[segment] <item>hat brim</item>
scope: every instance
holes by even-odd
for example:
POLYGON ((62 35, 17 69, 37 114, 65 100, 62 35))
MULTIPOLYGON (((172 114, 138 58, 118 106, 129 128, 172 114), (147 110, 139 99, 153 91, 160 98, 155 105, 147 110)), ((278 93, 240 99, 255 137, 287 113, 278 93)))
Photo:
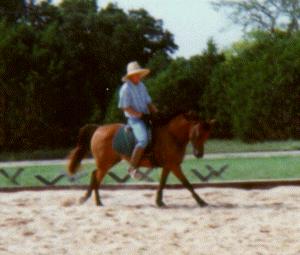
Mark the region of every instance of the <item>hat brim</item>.
POLYGON ((150 69, 138 69, 140 70, 136 70, 129 73, 122 77, 122 81, 124 81, 124 82, 128 80, 130 76, 137 75, 135 74, 139 74, 141 78, 143 78, 149 74, 150 73, 150 69))

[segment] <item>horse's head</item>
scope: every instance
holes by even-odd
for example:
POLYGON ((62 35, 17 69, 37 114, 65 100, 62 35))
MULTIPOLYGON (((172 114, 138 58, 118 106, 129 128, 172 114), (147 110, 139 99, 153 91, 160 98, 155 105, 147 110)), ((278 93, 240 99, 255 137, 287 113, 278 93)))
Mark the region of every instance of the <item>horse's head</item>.
POLYGON ((211 130, 212 127, 215 122, 215 120, 204 121, 199 119, 199 118, 188 116, 187 118, 191 121, 191 125, 189 133, 189 140, 191 143, 193 147, 193 153, 196 158, 198 158, 203 157, 204 153, 204 145, 210 134, 211 130))

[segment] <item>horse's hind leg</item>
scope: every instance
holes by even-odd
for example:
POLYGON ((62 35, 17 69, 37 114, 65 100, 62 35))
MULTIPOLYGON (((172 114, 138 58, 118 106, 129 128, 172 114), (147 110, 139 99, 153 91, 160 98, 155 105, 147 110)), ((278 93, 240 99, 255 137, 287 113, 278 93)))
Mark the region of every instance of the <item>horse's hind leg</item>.
POLYGON ((163 168, 161 177, 160 182, 160 184, 157 192, 156 201, 157 206, 161 207, 165 205, 163 201, 163 190, 165 186, 167 179, 167 178, 169 174, 169 169, 165 168, 163 168))
POLYGON ((95 183, 94 187, 95 197, 95 202, 97 206, 103 206, 99 192, 99 188, 102 181, 108 170, 109 169, 98 169, 95 173, 95 183))
POLYGON ((173 166, 172 170, 176 177, 181 181, 185 188, 186 188, 191 192, 193 197, 201 207, 207 206, 208 205, 204 200, 200 198, 196 192, 194 190, 192 186, 188 180, 182 172, 181 168, 178 166, 174 167, 173 166))
POLYGON ((94 190, 95 194, 95 201, 97 206, 101 206, 104 204, 102 204, 99 192, 99 188, 102 181, 108 170, 109 169, 96 169, 92 172, 91 177, 90 184, 86 193, 80 200, 81 204, 82 203, 86 202, 91 195, 93 190, 94 190))
POLYGON ((97 169, 96 169, 92 172, 90 180, 90 184, 86 193, 81 199, 80 197, 80 203, 82 204, 87 201, 90 197, 94 188, 95 188, 96 182, 96 173, 97 169))

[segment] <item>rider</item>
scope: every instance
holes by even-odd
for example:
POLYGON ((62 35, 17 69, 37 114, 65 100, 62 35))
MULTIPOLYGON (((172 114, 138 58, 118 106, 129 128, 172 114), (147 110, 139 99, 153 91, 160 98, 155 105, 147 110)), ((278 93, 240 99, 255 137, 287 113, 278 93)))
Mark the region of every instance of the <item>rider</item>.
POLYGON ((141 80, 150 73, 150 69, 141 68, 138 62, 134 61, 127 64, 127 74, 121 79, 124 83, 121 88, 119 94, 119 100, 118 107, 122 109, 130 127, 132 128, 134 135, 137 141, 133 153, 131 157, 130 164, 128 171, 131 177, 139 179, 141 176, 137 170, 140 161, 143 155, 145 149, 149 142, 148 132, 147 127, 145 123, 142 119, 145 114, 153 113, 157 112, 157 109, 153 103, 151 98, 145 86, 141 80))

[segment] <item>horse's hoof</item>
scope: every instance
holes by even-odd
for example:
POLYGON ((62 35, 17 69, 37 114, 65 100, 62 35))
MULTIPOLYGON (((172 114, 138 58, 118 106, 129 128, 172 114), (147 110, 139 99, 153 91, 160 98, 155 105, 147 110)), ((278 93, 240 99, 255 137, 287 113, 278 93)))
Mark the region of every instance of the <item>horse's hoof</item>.
POLYGON ((156 204, 158 207, 166 207, 166 204, 162 201, 157 201, 156 204))
POLYGON ((98 207, 102 207, 103 205, 101 200, 100 199, 96 199, 95 202, 96 206, 98 207))
POLYGON ((141 180, 145 177, 144 176, 138 169, 131 169, 133 170, 129 170, 128 172, 131 177, 132 178, 136 180, 141 180))
POLYGON ((87 200, 89 198, 85 197, 81 197, 79 200, 80 205, 81 204, 84 204, 87 200))
POLYGON ((202 201, 199 203, 200 207, 206 207, 210 205, 204 201, 202 201))

